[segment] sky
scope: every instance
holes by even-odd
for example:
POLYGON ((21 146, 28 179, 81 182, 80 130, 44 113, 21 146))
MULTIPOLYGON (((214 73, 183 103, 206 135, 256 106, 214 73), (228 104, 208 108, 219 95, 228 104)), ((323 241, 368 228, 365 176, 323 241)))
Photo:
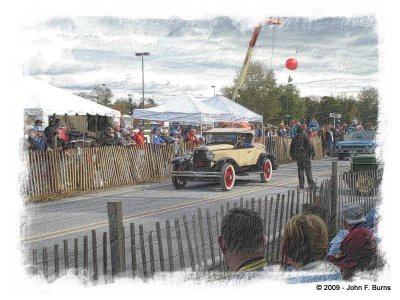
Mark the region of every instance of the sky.
MULTIPOLYGON (((256 19, 250 16, 226 16, 222 14, 210 17, 184 18, 178 16, 166 18, 133 18, 117 16, 54 16, 24 24, 22 32, 24 46, 22 66, 24 74, 42 79, 51 84, 74 92, 91 91, 96 85, 105 84, 114 92, 114 99, 132 94, 137 102, 141 98, 142 88, 141 58, 135 56, 135 52, 150 52, 150 56, 144 57, 145 97, 151 96, 158 102, 163 102, 172 96, 184 91, 195 97, 212 97, 215 90, 210 86, 215 85, 217 94, 223 86, 231 85, 236 72, 241 68, 254 27, 267 18, 256 19)), ((284 21, 283 25, 275 28, 269 24, 263 26, 254 51, 253 60, 261 61, 275 72, 278 83, 284 84, 290 75, 303 96, 344 95, 354 95, 364 87, 377 87, 379 66, 377 25, 374 15, 347 17, 290 17, 280 16, 284 21), (292 72, 285 68, 285 61, 291 57, 296 58, 299 64, 298 69, 292 72)))

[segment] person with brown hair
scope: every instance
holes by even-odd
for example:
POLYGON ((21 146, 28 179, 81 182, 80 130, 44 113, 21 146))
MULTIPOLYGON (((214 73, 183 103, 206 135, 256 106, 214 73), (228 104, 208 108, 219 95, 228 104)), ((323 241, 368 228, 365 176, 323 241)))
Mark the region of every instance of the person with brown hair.
POLYGON ((263 221, 259 215, 259 214, 252 210, 245 208, 233 208, 223 218, 221 226, 221 235, 218 239, 219 245, 224 257, 229 270, 235 272, 240 272, 263 271, 267 264, 266 258, 263 255, 266 244, 266 239, 264 233, 263 221))
POLYGON ((294 215, 288 222, 285 227, 282 243, 282 263, 283 267, 293 270, 288 279, 288 283, 301 283, 325 281, 341 280, 341 274, 339 269, 333 264, 325 260, 327 252, 328 242, 328 233, 326 225, 321 218, 315 215, 294 215))

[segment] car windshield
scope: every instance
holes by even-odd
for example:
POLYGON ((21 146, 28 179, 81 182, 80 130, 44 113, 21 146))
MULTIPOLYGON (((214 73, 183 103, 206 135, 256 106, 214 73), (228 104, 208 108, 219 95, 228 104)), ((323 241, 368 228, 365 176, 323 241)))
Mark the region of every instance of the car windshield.
POLYGON ((374 140, 375 136, 375 132, 369 131, 358 131, 351 133, 349 139, 352 140, 358 141, 367 140, 374 140))
POLYGON ((230 134, 222 133, 208 133, 210 134, 206 134, 206 144, 218 144, 222 143, 235 144, 237 141, 237 134, 228 133, 230 134))

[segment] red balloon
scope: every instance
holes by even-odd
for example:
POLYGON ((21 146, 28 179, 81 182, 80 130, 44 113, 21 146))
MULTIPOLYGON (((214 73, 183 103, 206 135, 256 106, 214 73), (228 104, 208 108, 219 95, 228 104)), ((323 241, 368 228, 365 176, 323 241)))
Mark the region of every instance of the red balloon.
POLYGON ((294 58, 290 58, 286 60, 286 68, 290 70, 294 70, 297 69, 298 65, 298 63, 296 59, 294 58))

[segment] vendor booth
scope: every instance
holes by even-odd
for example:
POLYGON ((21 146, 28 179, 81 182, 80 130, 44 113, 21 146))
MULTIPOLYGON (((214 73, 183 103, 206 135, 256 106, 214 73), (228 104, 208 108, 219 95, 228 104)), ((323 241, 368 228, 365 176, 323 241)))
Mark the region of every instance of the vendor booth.
POLYGON ((224 111, 214 107, 212 107, 192 97, 185 93, 181 93, 181 94, 169 100, 164 104, 147 109, 135 109, 132 116, 137 119, 156 121, 184 122, 200 124, 200 128, 202 128, 201 124, 205 123, 223 121, 228 121, 232 120, 232 115, 224 111))
POLYGON ((23 89, 22 89, 24 105, 24 118, 25 126, 33 125, 35 120, 39 119, 44 122, 43 126, 47 127, 51 119, 60 119, 61 125, 66 127, 68 134, 72 137, 83 137, 98 138, 104 130, 115 122, 119 122, 121 115, 119 111, 110 108, 96 103, 92 101, 75 95, 65 90, 50 85, 42 81, 27 76, 23 81, 23 89))

